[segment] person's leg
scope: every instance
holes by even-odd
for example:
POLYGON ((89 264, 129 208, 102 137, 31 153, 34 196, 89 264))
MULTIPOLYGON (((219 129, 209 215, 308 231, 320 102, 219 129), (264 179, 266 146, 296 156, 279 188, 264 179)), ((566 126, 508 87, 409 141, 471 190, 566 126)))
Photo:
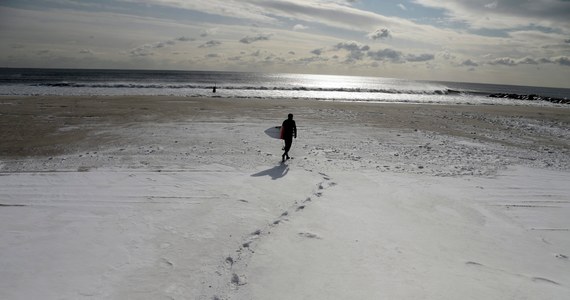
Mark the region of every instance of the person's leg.
POLYGON ((289 159, 288 152, 290 150, 292 143, 292 139, 285 139, 285 145, 284 152, 282 156, 282 159, 284 162, 285 158, 289 159))

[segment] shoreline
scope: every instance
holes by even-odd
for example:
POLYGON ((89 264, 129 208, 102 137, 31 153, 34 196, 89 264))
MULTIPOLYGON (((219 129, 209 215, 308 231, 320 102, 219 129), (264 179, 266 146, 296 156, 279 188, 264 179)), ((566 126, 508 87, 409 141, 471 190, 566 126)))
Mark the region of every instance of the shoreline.
MULTIPOLYGON (((130 156, 140 154, 140 148, 150 146, 135 137, 149 135, 155 146, 169 148, 165 159, 155 151, 148 154, 164 165, 169 158, 184 153, 195 162, 210 163, 205 155, 188 154, 188 150, 199 149, 208 155, 208 146, 203 138, 191 140, 192 133, 180 129, 186 124, 203 131, 210 130, 209 125, 236 130, 231 126, 238 124, 242 132, 243 152, 235 157, 251 157, 249 150, 274 141, 263 139, 263 130, 270 126, 278 126, 290 111, 298 120, 304 155, 319 143, 334 144, 335 139, 343 143, 335 152, 325 153, 333 159, 350 160, 340 154, 361 156, 352 147, 363 148, 376 147, 379 152, 393 155, 367 155, 368 164, 359 164, 364 168, 376 168, 382 160, 405 165, 405 158, 417 165, 423 160, 438 161, 443 165, 451 163, 450 159, 437 157, 438 152, 459 156, 463 153, 477 153, 498 157, 500 168, 515 163, 538 165, 565 170, 569 170, 570 108, 485 105, 447 105, 358 103, 284 99, 279 101, 257 99, 237 100, 217 98, 143 97, 0 97, 0 138, 4 141, 0 146, 0 157, 4 162, 4 171, 55 169, 68 165, 72 168, 94 152, 109 152, 109 156, 127 161, 130 156), (355 146, 343 141, 346 137, 338 135, 344 128, 361 136, 355 146), (27 160, 41 159, 45 164, 14 164, 10 161, 17 158, 27 160), (431 145, 426 147, 416 144, 414 138, 433 138, 431 145), (172 127, 175 132, 170 141, 162 139, 157 135, 167 136, 171 134, 160 127, 172 127), (61 157, 74 158, 61 164, 55 164, 61 157), (325 139, 315 144, 313 138, 325 139)), ((112 167, 111 161, 105 162, 96 161, 87 163, 89 168, 112 167)), ((223 145, 224 136, 212 136, 212 140, 223 145)), ((269 157, 257 154, 259 160, 269 162, 269 157)), ((216 154, 224 161, 222 147, 216 154)), ((237 163, 229 163, 233 166, 240 167, 237 163)), ((128 164, 135 168, 139 164, 128 164)))

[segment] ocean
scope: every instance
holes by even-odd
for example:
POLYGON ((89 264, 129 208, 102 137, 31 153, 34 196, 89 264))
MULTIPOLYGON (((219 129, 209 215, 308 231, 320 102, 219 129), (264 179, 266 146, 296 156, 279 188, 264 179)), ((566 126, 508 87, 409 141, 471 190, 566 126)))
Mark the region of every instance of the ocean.
POLYGON ((33 95, 80 96, 157 95, 166 95, 190 97, 256 98, 265 99, 310 99, 338 101, 389 102, 460 104, 498 104, 551 105, 561 102, 567 103, 570 98, 570 89, 471 83, 427 81, 372 77, 324 75, 197 71, 112 70, 62 69, 26 69, 0 68, 0 95, 28 96, 33 95), (520 100, 529 98, 535 100, 520 100))

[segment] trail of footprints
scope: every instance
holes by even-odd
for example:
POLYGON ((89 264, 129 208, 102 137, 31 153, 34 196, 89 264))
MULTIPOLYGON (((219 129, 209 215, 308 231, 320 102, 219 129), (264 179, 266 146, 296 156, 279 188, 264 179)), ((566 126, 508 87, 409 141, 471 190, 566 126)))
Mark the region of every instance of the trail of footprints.
MULTIPOLYGON (((327 174, 318 172, 322 177, 323 181, 317 184, 315 190, 310 197, 300 201, 297 201, 275 219, 262 229, 257 229, 246 237, 243 240, 233 256, 231 255, 225 258, 223 264, 218 267, 216 274, 222 278, 222 283, 231 290, 236 290, 247 284, 247 277, 242 273, 247 267, 251 257, 255 252, 255 246, 263 238, 271 233, 271 229, 287 221, 295 215, 300 213, 317 198, 322 197, 325 190, 336 185, 327 174)), ((297 236, 312 239, 321 239, 321 237, 313 233, 305 232, 300 232, 297 236)), ((215 300, 229 299, 220 295, 215 295, 210 299, 215 300)))

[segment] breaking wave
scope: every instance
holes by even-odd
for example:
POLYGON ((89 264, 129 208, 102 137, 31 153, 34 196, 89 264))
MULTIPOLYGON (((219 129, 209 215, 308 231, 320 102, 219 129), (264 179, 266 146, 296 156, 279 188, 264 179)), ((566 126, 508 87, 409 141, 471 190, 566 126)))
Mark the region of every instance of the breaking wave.
MULTIPOLYGON (((375 93, 425 95, 442 95, 459 94, 462 92, 446 88, 432 89, 420 89, 416 88, 412 89, 380 88, 344 88, 340 87, 328 88, 319 87, 271 86, 230 86, 217 86, 218 89, 231 90, 244 90, 275 91, 296 91, 319 92, 337 92, 360 93, 375 93)), ((213 88, 213 85, 201 84, 174 84, 152 83, 88 83, 66 82, 59 82, 55 83, 41 83, 35 84, 35 86, 52 87, 84 88, 133 89, 199 89, 208 90, 213 88)))

